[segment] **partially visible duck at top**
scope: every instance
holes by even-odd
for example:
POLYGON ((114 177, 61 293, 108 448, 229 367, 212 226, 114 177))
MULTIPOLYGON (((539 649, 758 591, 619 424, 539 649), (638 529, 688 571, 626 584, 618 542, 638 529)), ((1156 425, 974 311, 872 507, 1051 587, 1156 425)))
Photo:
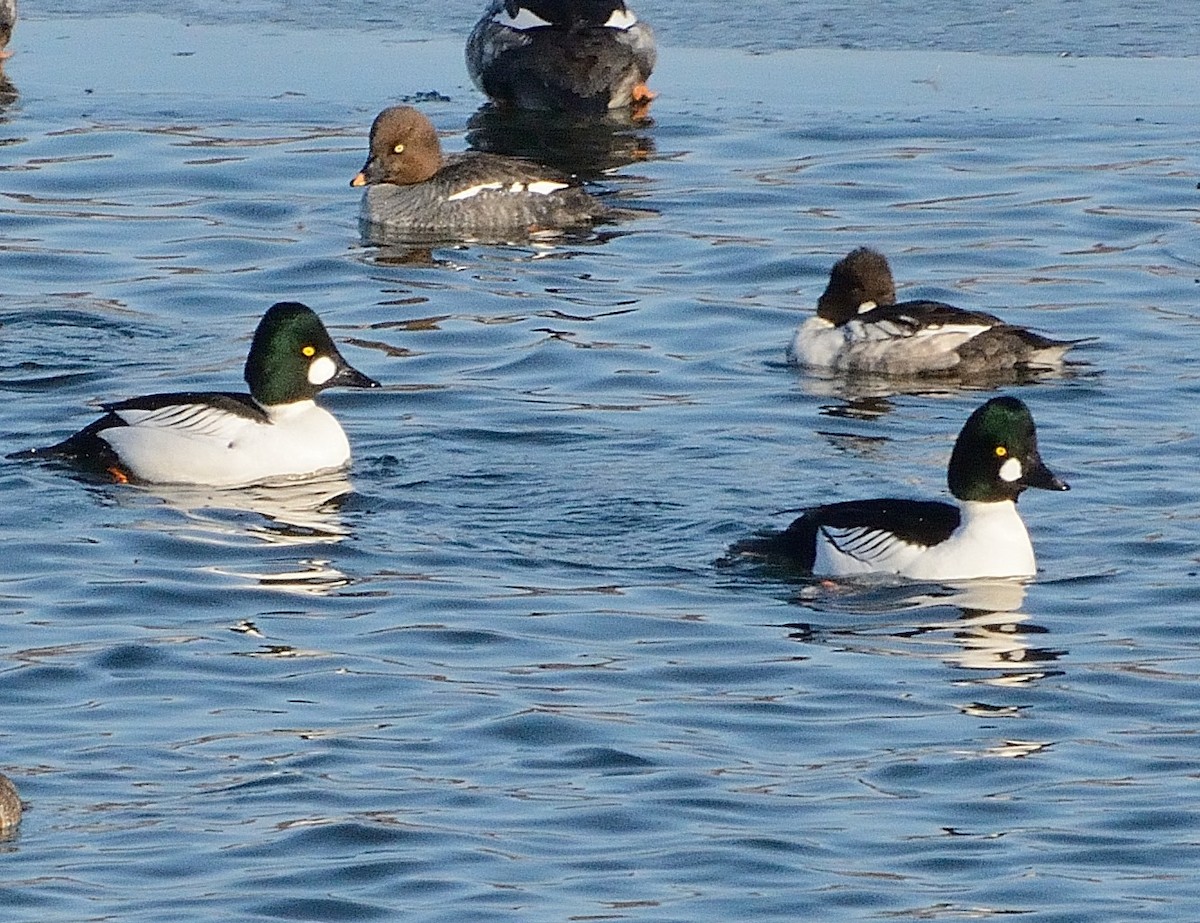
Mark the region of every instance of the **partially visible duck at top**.
POLYGON ((240 487, 341 469, 350 462, 350 445, 337 419, 314 402, 319 391, 332 386, 375 388, 380 385, 348 364, 340 354, 318 316, 307 305, 281 301, 266 311, 255 332, 243 374, 251 392, 184 392, 151 394, 104 406, 105 415, 57 445, 15 453, 11 458, 56 458, 119 482, 231 487, 240 487))
POLYGON ((612 219, 616 213, 584 190, 572 177, 530 161, 490 153, 466 152, 443 157, 437 131, 426 116, 410 106, 396 106, 384 110, 375 119, 370 132, 369 155, 361 171, 350 181, 353 187, 365 186, 360 215, 370 237, 380 230, 385 235, 469 239, 555 232, 612 219))
POLYGON ((16 22, 17 15, 16 0, 0 0, 0 62, 11 56, 12 52, 7 50, 7 46, 11 37, 12 31, 16 22))
POLYGON ((827 287, 818 300, 817 315, 800 324, 788 349, 789 362, 843 372, 907 376, 938 374, 963 375, 1013 370, 1033 372, 1061 368, 1067 350, 1083 340, 1054 340, 984 312, 967 310, 936 301, 918 300, 897 303, 895 285, 887 258, 876 250, 861 246, 833 265, 827 287))
POLYGON ((731 548, 732 553, 795 567, 803 573, 821 576, 850 576, 883 572, 923 580, 1029 577, 1036 573, 1036 561, 1028 532, 1016 508, 1017 499, 1026 488, 1065 491, 1069 487, 1046 467, 1039 455, 1035 424, 1025 403, 1008 396, 991 399, 971 413, 955 443, 947 469, 948 486, 956 502, 887 498, 840 502, 812 507, 783 531, 744 540, 731 548))
POLYGON ((646 85, 657 59, 653 31, 621 0, 492 0, 470 35, 466 49, 467 69, 476 86, 496 104, 582 115, 598 115, 610 110, 631 106, 640 117, 655 95, 646 85))

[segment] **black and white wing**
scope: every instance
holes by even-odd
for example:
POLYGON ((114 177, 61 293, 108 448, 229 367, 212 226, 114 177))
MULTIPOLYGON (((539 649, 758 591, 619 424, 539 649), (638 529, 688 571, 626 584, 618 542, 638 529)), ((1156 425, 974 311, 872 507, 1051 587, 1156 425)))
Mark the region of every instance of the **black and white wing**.
POLYGON ((834 575, 867 572, 901 572, 916 557, 931 547, 948 539, 962 520, 957 507, 942 502, 896 499, 881 499, 833 504, 806 512, 814 527, 814 572, 834 575))
POLYGON ((149 395, 105 406, 110 424, 170 430, 187 435, 212 439, 232 438, 245 429, 247 423, 269 423, 269 416, 247 395, 219 392, 185 392, 179 393, 149 395))

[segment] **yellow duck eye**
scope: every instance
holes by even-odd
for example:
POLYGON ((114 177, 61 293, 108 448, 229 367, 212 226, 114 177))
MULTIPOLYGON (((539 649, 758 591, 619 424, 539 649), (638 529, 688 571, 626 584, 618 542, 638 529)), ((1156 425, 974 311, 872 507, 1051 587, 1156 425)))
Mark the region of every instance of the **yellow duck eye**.
POLYGON ((310 345, 305 345, 301 351, 304 356, 308 358, 312 358, 316 354, 316 350, 314 346, 310 345))
POLYGON ((1007 456, 1008 452, 1005 446, 1001 445, 996 447, 994 451, 995 455, 1000 458, 1003 458, 1007 456))
POLYGON ((405 149, 405 145, 402 143, 397 143, 393 148, 393 153, 398 154, 402 154, 405 149))

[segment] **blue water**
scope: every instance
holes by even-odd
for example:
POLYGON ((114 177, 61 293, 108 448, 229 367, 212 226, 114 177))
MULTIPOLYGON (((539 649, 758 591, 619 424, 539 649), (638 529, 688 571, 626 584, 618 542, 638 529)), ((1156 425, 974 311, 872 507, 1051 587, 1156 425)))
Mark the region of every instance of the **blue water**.
POLYGON ((977 919, 1193 921, 1200 897, 1197 811, 1200 575, 1196 353, 1200 336, 1200 60, 1183 4, 1014 4, 996 20, 952 29, 938 4, 878 4, 894 21, 821 9, 846 37, 782 36, 794 3, 687 35, 683 4, 642 4, 664 37, 653 123, 623 131, 604 154, 602 185, 649 215, 584 240, 551 245, 377 250, 358 239, 356 173, 371 116, 387 102, 416 97, 458 150, 481 100, 466 80, 460 49, 476 5, 370 5, 359 22, 247 3, 205 16, 183 3, 144 17, 114 4, 85 19, 25 7, 5 70, 16 94, 0 112, 0 435, 5 451, 58 439, 94 418, 97 402, 168 388, 237 388, 250 332, 273 300, 299 297, 323 315, 350 362, 387 385, 381 392, 331 392, 324 401, 344 422, 356 454, 349 474, 285 491, 152 490, 81 483, 54 468, 0 463, 5 564, 0 580, 0 764, 28 802, 20 832, 0 845, 0 900, 6 921, 185 920, 651 921, 977 919), (1016 388, 1038 419, 1043 457, 1073 490, 1022 501, 1042 572, 1026 585, 821 587, 716 562, 727 545, 806 503, 883 493, 939 496, 953 435, 990 390, 821 379, 785 367, 783 347, 822 289, 831 262, 862 243, 888 252, 904 292, 996 311, 1058 337, 1094 336, 1069 374, 1016 388), (1052 23, 1059 7, 1074 16, 1066 58, 1046 28, 1032 46, 1004 23, 1052 23), (912 35, 946 34, 924 51, 912 35))

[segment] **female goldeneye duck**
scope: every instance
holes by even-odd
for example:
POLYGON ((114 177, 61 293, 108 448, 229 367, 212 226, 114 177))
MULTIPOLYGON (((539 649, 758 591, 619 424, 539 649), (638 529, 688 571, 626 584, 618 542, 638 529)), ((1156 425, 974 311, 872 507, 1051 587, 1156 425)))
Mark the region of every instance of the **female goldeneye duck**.
POLYGON ((471 33, 466 48, 467 69, 475 85, 496 104, 592 116, 623 107, 634 107, 638 116, 643 115, 655 95, 646 85, 657 59, 653 31, 621 0, 493 0, 471 33))
POLYGON ((23 805, 16 787, 6 775, 0 773, 0 835, 12 832, 20 823, 23 811, 23 805))
POLYGON ((916 579, 951 580, 991 577, 1028 577, 1036 573, 1035 557, 1027 530, 1015 507, 1018 497, 1027 487, 1064 491, 1069 486, 1051 473, 1039 456, 1034 422, 1025 404, 1016 398, 999 396, 972 412, 957 439, 948 465, 948 484, 957 504, 906 499, 877 499, 836 503, 811 508, 782 532, 749 539, 735 545, 731 551, 797 567, 804 572, 820 576, 844 576, 871 573, 890 573, 916 579))
POLYGON ((313 401, 320 390, 334 386, 377 388, 380 384, 356 370, 343 359, 317 315, 304 304, 281 301, 268 310, 257 327, 243 373, 251 393, 207 392, 159 393, 104 406, 107 414, 57 445, 18 453, 18 457, 51 457, 65 459, 91 471, 109 475, 114 481, 225 487, 245 486, 279 478, 306 476, 349 464, 350 444, 337 420, 313 401))
POLYGON ((1053 340, 984 312, 970 311, 939 302, 922 300, 897 303, 894 281, 887 259, 879 252, 865 247, 854 250, 834 265, 826 289, 818 301, 817 314, 800 325, 787 351, 790 362, 845 372, 902 375, 945 374, 957 375, 1005 370, 1048 370, 1061 367, 1066 350, 1082 340, 1053 340))
POLYGON ((369 156, 361 171, 351 180, 351 186, 365 186, 360 217, 365 226, 386 232, 426 236, 462 237, 553 232, 611 219, 615 213, 583 190, 570 177, 529 161, 493 154, 467 152, 443 157, 435 128, 428 118, 413 107, 399 106, 386 109, 376 117, 370 131, 369 156))
POLYGON ((6 49, 17 19, 16 0, 0 0, 0 61, 12 56, 12 52, 6 49))

